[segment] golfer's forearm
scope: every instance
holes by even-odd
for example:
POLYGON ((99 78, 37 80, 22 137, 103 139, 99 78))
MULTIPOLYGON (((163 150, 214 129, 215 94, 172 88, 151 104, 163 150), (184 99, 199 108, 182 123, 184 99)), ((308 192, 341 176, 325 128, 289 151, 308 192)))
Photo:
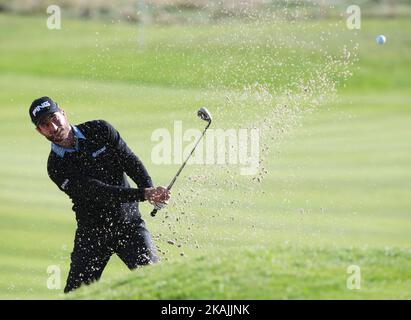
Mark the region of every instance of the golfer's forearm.
POLYGON ((124 144, 122 147, 121 153, 123 161, 124 170, 129 177, 136 183, 139 188, 144 188, 153 187, 152 180, 147 171, 145 167, 139 158, 129 149, 127 145, 124 144))
POLYGON ((80 193, 91 199, 101 201, 122 201, 126 202, 137 201, 145 201, 145 192, 144 188, 135 189, 135 188, 124 187, 106 184, 96 179, 86 179, 84 178, 73 181, 67 185, 67 193, 72 196, 77 197, 80 193))

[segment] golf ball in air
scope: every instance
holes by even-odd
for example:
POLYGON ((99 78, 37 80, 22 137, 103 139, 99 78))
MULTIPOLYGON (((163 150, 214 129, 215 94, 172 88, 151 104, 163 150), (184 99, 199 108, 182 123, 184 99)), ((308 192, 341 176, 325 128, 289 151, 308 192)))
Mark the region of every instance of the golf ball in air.
POLYGON ((381 45, 385 43, 386 41, 386 37, 383 35, 378 35, 376 38, 376 42, 381 45))

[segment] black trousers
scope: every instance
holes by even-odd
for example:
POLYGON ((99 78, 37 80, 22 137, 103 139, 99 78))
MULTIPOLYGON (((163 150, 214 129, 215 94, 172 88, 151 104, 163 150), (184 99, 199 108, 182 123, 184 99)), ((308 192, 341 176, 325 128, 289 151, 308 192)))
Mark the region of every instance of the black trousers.
POLYGON ((69 274, 64 292, 67 293, 79 287, 83 284, 89 284, 99 279, 112 254, 117 254, 120 258, 128 267, 131 270, 141 266, 157 262, 158 258, 149 233, 145 226, 144 222, 139 216, 133 219, 110 224, 96 225, 78 225, 76 232, 73 251, 71 255, 71 262, 69 274))

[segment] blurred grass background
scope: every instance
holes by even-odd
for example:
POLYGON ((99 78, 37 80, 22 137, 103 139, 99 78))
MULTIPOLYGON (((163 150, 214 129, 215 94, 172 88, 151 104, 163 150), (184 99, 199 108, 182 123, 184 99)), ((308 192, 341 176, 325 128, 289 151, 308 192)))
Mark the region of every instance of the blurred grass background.
MULTIPOLYGON (((199 24, 212 24, 235 18, 247 21, 269 14, 284 13, 285 8, 287 11, 287 18, 292 20, 299 19, 305 15, 310 15, 317 19, 339 17, 352 2, 345 0, 249 0, 242 1, 228 0, 118 0, 114 1, 102 0, 59 0, 55 1, 51 0, 0 0, 0 11, 22 14, 42 14, 49 5, 60 5, 68 17, 74 17, 89 20, 123 21, 132 23, 159 24, 165 25, 194 23, 199 24)), ((361 7, 363 17, 384 17, 388 18, 401 17, 409 17, 411 13, 409 0, 359 0, 354 4, 361 7)))
MULTIPOLYGON (((143 204, 142 211, 164 255, 160 265, 131 273, 113 256, 100 283, 81 291, 73 297, 91 298, 410 298, 410 211, 409 192, 411 185, 410 99, 411 47, 409 7, 405 1, 362 1, 363 18, 361 31, 344 30, 344 4, 327 2, 280 2, 254 1, 255 7, 241 8, 228 1, 219 6, 215 2, 187 1, 146 1, 143 46, 141 40, 142 20, 124 17, 122 9, 129 1, 115 2, 118 9, 102 9, 99 5, 114 8, 114 1, 64 1, 62 30, 47 30, 46 1, 2 1, 0 5, 0 102, 1 127, 0 190, 0 297, 10 299, 35 298, 61 298, 61 290, 47 290, 47 266, 61 266, 64 287, 75 228, 75 222, 70 202, 46 176, 46 161, 50 147, 34 130, 26 113, 30 102, 39 95, 50 95, 64 107, 73 123, 100 118, 107 119, 119 130, 129 145, 143 160, 156 183, 165 184, 178 166, 159 166, 151 163, 151 133, 160 126, 172 130, 174 119, 196 127, 192 111, 204 103, 212 112, 226 105, 227 92, 234 97, 246 84, 266 83, 272 89, 286 86, 290 80, 322 67, 319 38, 323 31, 330 32, 326 50, 334 53, 351 40, 359 43, 358 60, 352 67, 353 75, 338 87, 338 97, 302 119, 301 126, 294 126, 267 161, 268 173, 260 184, 251 184, 247 177, 233 177, 213 167, 189 166, 174 190, 176 204, 157 219, 148 218, 149 205, 143 204), (362 267, 362 290, 353 291, 346 288, 346 268, 353 263, 362 267), (271 22, 262 6, 271 4, 281 18, 271 22), (202 193, 189 204, 181 203, 181 197, 193 193, 190 188, 202 193), (388 40, 385 46, 376 46, 375 36, 379 34, 385 34, 388 40), (224 189, 213 188, 213 183, 232 180, 240 186, 226 184, 224 189), (209 181, 193 181, 199 172, 208 175, 209 181), (166 241, 175 237, 182 247, 170 246, 166 241), (306 18, 295 13, 308 12, 306 18)), ((219 111, 214 123, 217 128, 260 112, 260 106, 251 104, 234 114, 219 111)), ((132 2, 134 14, 138 2, 132 2)))

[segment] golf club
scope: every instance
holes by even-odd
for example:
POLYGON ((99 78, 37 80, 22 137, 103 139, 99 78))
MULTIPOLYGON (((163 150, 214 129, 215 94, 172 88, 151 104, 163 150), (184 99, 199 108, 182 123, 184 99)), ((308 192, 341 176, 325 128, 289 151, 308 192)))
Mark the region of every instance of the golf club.
MULTIPOLYGON (((201 107, 198 111, 197 114, 201 119, 208 122, 208 123, 199 139, 198 140, 190 153, 170 183, 167 188, 170 191, 177 178, 185 166, 187 162, 195 150, 200 141, 209 127, 212 121, 212 117, 210 113, 205 107, 201 107)), ((165 205, 166 204, 159 203, 155 203, 154 208, 151 213, 151 215, 153 218, 156 214, 158 210, 162 209, 165 205)))

